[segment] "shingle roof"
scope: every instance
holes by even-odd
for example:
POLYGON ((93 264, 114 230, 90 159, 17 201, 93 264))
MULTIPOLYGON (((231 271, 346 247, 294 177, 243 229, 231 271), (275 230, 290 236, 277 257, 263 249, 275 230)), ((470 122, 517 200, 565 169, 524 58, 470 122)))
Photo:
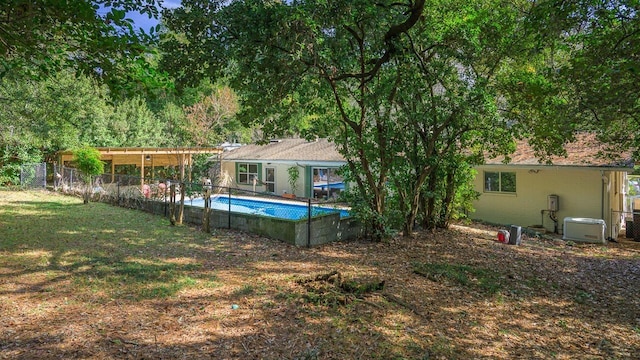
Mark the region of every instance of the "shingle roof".
POLYGON ((224 153, 222 157, 225 160, 255 160, 286 161, 328 161, 343 162, 345 161, 341 154, 337 151, 335 145, 326 139, 318 139, 315 141, 308 141, 304 139, 282 139, 263 145, 257 145, 253 144, 243 146, 231 151, 224 153))
MULTIPOLYGON (((552 165, 559 166, 607 167, 620 168, 632 168, 634 164, 631 152, 613 153, 607 150, 607 146, 597 140, 595 134, 587 133, 580 133, 576 135, 576 140, 565 145, 566 156, 555 156, 551 157, 552 165)), ((509 164, 514 165, 546 165, 546 163, 541 163, 538 157, 536 157, 533 149, 526 140, 520 140, 517 143, 515 152, 511 155, 509 164)), ((492 159, 485 159, 485 163, 490 165, 503 164, 504 159, 503 155, 492 159)))
MULTIPOLYGON (((285 161, 326 161, 345 162, 344 158, 336 149, 335 145, 326 139, 319 139, 315 141, 309 141, 302 139, 282 139, 263 145, 246 145, 225 153, 222 156, 224 160, 285 161)), ((612 154, 608 152, 606 146, 597 140, 594 134, 582 133, 576 135, 576 141, 565 145, 567 156, 551 156, 552 165, 561 166, 605 167, 622 168, 632 168, 634 163, 630 152, 612 154)), ((533 149, 525 139, 517 142, 516 151, 510 156, 511 160, 508 164, 515 165, 546 165, 536 157, 533 149)), ((485 164, 492 165, 503 164, 504 156, 485 159, 485 164)))

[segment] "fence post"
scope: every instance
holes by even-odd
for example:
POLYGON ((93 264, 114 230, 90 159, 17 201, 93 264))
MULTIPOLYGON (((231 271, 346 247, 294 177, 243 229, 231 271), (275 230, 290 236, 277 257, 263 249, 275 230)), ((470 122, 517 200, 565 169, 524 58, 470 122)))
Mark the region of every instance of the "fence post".
POLYGON ((231 187, 227 188, 228 192, 228 228, 231 229, 231 187))
POLYGON ((208 233, 210 232, 210 199, 211 191, 210 189, 206 189, 204 195, 204 209, 203 214, 204 212, 203 225, 204 231, 208 233))
POLYGON ((170 220, 171 225, 176 225, 175 211, 176 191, 176 186, 173 182, 170 187, 170 202, 169 206, 170 220))
POLYGON ((309 197, 308 202, 308 210, 307 237, 307 247, 311 247, 311 221, 312 213, 311 204, 311 200, 309 197))
POLYGON ((165 187, 163 191, 163 195, 164 211, 164 216, 167 217, 167 212, 168 208, 167 203, 167 190, 171 191, 170 190, 170 188, 168 189, 165 187))

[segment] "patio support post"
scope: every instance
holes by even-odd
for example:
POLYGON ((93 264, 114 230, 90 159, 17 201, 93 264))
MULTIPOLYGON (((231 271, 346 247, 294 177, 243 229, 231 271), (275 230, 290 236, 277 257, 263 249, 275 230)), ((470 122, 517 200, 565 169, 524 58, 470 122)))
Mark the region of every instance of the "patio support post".
POLYGON ((143 152, 141 155, 141 179, 140 177, 141 182, 140 186, 140 190, 143 194, 144 189, 143 188, 144 183, 144 179, 145 171, 144 173, 145 166, 144 168, 145 162, 145 156, 143 152))

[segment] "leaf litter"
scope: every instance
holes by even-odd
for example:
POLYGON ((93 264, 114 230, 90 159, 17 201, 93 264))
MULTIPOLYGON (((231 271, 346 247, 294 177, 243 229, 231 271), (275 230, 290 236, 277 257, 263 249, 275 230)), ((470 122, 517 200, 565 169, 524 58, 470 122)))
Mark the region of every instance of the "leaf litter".
MULTIPOLYGON (((144 274, 152 279, 182 275, 184 286, 164 291, 145 289, 154 296, 135 297, 123 282, 121 292, 93 288, 74 264, 52 270, 49 266, 19 268, 0 259, 0 358, 83 359, 389 359, 511 359, 515 358, 598 359, 636 359, 640 353, 640 244, 626 239, 605 245, 568 244, 560 240, 524 236, 521 246, 510 246, 495 241, 497 228, 480 224, 455 225, 449 230, 418 233, 409 238, 396 237, 380 243, 361 241, 331 244, 311 249, 299 248, 255 235, 218 229, 209 235, 191 236, 190 240, 140 247, 132 257, 188 262, 190 267, 147 267, 144 271, 166 271, 162 276, 144 274)), ((2 257, 38 250, 37 248, 2 249, 2 257)), ((199 230, 183 227, 184 237, 199 230)), ((118 265, 124 263, 118 258, 106 263, 118 265)), ((110 245, 118 245, 117 235, 110 245)))

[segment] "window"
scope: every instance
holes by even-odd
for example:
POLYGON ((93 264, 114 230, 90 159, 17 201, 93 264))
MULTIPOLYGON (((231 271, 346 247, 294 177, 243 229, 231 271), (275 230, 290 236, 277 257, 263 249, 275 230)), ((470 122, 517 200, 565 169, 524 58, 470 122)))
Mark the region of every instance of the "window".
POLYGON ((240 184, 249 184, 249 185, 253 184, 253 178, 259 179, 259 168, 258 164, 246 163, 237 163, 237 182, 240 184))
POLYGON ((484 172, 484 192, 493 192, 516 193, 516 176, 515 172, 484 172))
POLYGON ((313 190, 315 198, 336 196, 345 189, 344 181, 342 177, 337 174, 338 168, 313 168, 312 170, 313 190))

